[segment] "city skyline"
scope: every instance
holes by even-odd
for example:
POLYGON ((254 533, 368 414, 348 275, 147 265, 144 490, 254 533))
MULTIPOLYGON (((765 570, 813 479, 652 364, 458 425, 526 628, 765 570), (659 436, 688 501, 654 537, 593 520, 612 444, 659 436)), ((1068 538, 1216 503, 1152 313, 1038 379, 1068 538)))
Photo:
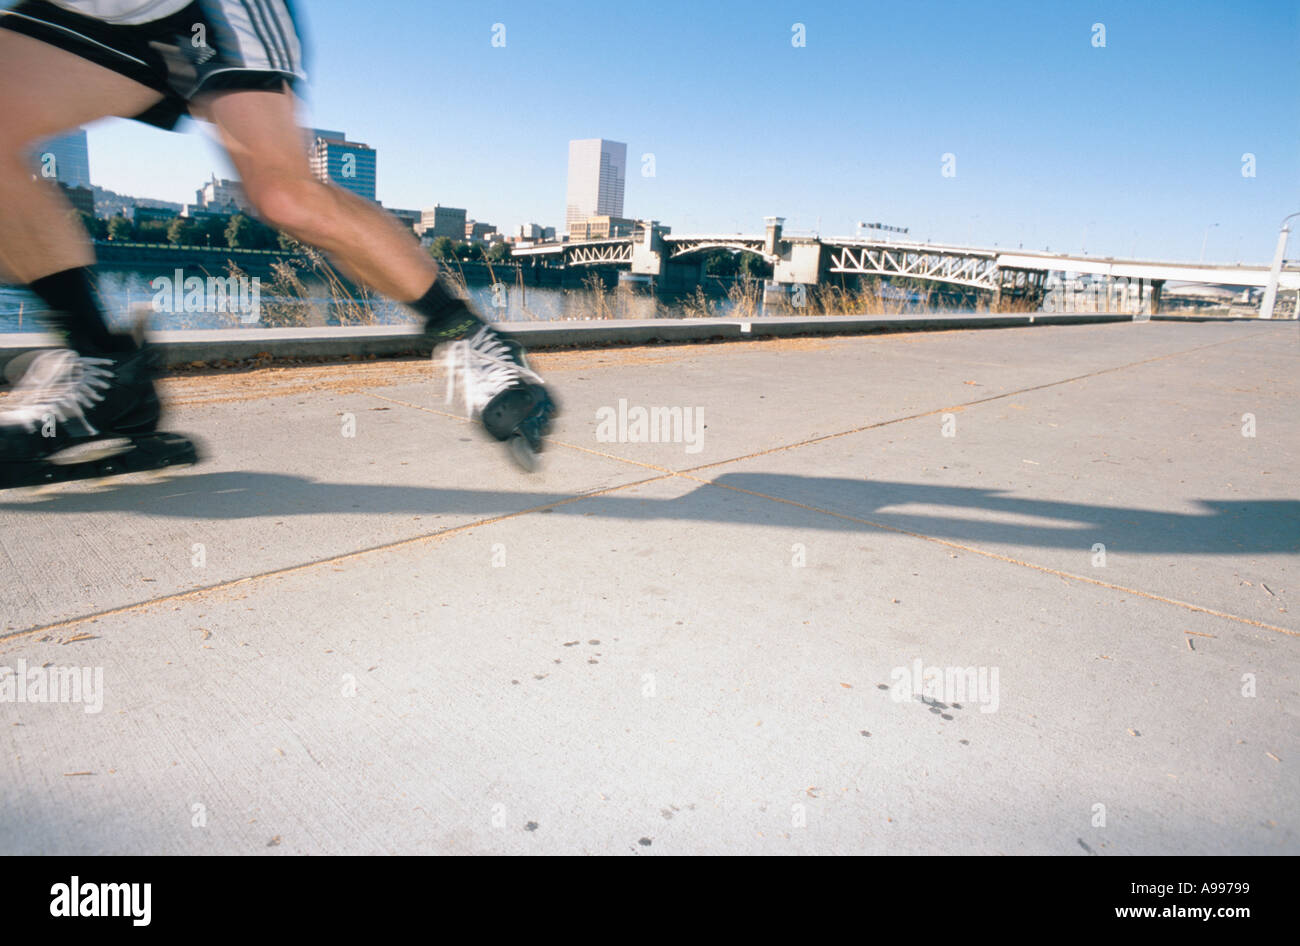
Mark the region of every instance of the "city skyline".
MULTIPOLYGON (((784 215, 789 231, 851 236, 859 220, 884 220, 927 240, 1195 260, 1204 242, 1206 260, 1267 260, 1281 215, 1295 208, 1300 177, 1299 105, 1288 91, 1300 84, 1295 7, 1264 1, 1227 11, 1207 2, 1154 5, 1137 11, 1115 2, 1010 5, 995 14, 943 2, 869 11, 850 3, 823 3, 802 12, 766 2, 703 9, 669 0, 656 18, 579 2, 557 14, 507 2, 489 15, 460 7, 435 13, 419 5, 391 2, 360 24, 337 3, 303 5, 314 44, 310 123, 343 127, 386 155, 376 197, 389 207, 460 206, 508 231, 530 221, 552 224, 564 194, 567 141, 596 135, 628 143, 627 216, 665 220, 681 232, 755 232, 766 214, 784 215), (434 29, 440 37, 439 69, 392 46, 392 24, 401 20, 404 30, 434 29), (465 90, 431 83, 443 71, 475 75, 465 90), (638 55, 626 56, 610 38, 635 34, 638 55), (589 61, 582 71, 559 66, 579 55, 589 61), (492 46, 495 23, 504 24, 504 46, 492 46)), ((97 183, 112 190, 179 201, 199 178, 233 175, 205 140, 111 122, 91 127, 97 183)))

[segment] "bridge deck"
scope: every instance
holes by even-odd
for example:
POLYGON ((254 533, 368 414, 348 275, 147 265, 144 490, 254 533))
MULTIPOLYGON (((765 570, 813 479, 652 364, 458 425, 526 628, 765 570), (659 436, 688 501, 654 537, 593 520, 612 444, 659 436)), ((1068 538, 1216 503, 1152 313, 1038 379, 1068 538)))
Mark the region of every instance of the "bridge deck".
MULTIPOLYGON (((818 243, 833 254, 855 253, 852 264, 830 266, 836 272, 877 272, 883 275, 910 275, 892 263, 884 266, 868 265, 860 255, 865 252, 890 254, 892 258, 924 257, 936 262, 933 266, 920 268, 929 279, 993 288, 992 270, 1026 270, 1107 276, 1116 278, 1258 287, 1266 287, 1270 268, 1265 264, 1181 262, 1177 261, 1128 259, 941 244, 837 238, 786 238, 787 243, 818 243), (977 266, 990 268, 988 279, 948 278, 944 272, 949 269, 962 273, 977 266)), ((631 245, 633 237, 619 237, 560 244, 545 244, 514 250, 518 257, 557 256, 567 258, 577 252, 579 263, 597 259, 611 264, 630 261, 599 254, 600 250, 631 245)), ((764 236, 733 234, 693 235, 673 234, 662 237, 665 244, 695 250, 713 247, 762 249, 764 236)), ((1300 290, 1300 267, 1291 261, 1281 272, 1279 286, 1282 290, 1300 290)), ((677 256, 682 250, 674 249, 671 254, 677 256)))

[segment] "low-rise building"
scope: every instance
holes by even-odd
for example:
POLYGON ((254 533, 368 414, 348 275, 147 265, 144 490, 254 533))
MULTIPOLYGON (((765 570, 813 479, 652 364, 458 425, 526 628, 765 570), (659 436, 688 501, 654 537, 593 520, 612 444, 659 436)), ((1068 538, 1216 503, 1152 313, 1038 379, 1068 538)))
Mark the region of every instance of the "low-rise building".
POLYGON ((385 207, 384 209, 391 215, 395 217, 405 226, 417 232, 422 220, 422 212, 417 210, 402 209, 385 207))
POLYGON ((572 221, 569 225, 568 237, 572 240, 604 239, 632 235, 638 222, 633 219, 603 215, 599 215, 572 221))
POLYGON ((169 222, 178 216, 178 212, 172 209, 140 206, 134 207, 133 220, 137 225, 154 222, 169 222))
POLYGON ((495 233, 496 229, 495 225, 473 220, 467 220, 464 229, 464 238, 470 242, 489 242, 489 236, 495 233))
POLYGON ((456 242, 464 242, 467 211, 461 208, 454 208, 435 205, 434 208, 423 210, 420 224, 415 229, 423 237, 433 240, 444 236, 456 242))
POLYGON ((544 226, 531 222, 519 226, 516 231, 515 236, 516 241, 541 242, 553 242, 556 238, 556 227, 544 227, 544 226))
POLYGON ((193 220, 201 220, 219 218, 229 218, 238 209, 228 212, 218 209, 206 209, 195 204, 187 204, 183 206, 180 216, 193 220))
POLYGON ((196 191, 194 206, 206 211, 228 215, 249 210, 249 205, 240 182, 216 178, 214 173, 211 179, 196 191))

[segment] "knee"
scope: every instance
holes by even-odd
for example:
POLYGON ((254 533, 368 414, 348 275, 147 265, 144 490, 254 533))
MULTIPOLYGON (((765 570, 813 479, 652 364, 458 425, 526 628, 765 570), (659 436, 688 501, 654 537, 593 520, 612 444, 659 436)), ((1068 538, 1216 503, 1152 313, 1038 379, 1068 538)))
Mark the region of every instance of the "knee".
POLYGON ((309 235, 313 228, 313 221, 319 218, 320 210, 319 190, 323 187, 318 181, 308 177, 280 175, 266 175, 244 181, 246 196, 262 220, 270 226, 294 236, 309 235))

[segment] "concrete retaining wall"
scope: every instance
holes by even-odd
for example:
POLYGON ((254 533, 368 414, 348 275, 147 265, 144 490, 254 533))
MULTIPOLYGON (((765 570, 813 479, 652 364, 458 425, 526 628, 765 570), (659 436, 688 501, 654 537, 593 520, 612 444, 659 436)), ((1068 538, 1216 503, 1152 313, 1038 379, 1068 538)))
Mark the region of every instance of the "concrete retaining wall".
MULTIPOLYGON (((1132 321, 1131 316, 1115 314, 1034 314, 1007 315, 911 316, 810 316, 762 317, 747 321, 734 319, 677 319, 506 323, 502 327, 531 349, 611 346, 806 335, 861 334, 1117 322, 1132 321)), ((391 357, 407 354, 427 354, 429 349, 413 339, 407 326, 363 326, 158 332, 153 338, 167 366, 247 361, 260 358, 341 360, 347 356, 391 357)), ((58 345, 54 337, 36 333, 0 334, 0 367, 27 350, 58 345)))

